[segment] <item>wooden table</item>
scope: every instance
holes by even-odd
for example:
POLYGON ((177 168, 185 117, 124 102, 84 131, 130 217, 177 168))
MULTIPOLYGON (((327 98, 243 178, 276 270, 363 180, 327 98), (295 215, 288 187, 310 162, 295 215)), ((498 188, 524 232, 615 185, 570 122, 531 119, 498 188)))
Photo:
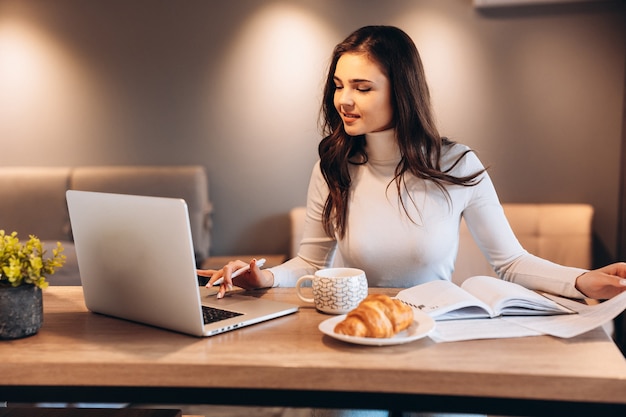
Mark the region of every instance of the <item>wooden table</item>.
MULTIPOLYGON (((626 415, 626 360, 601 328, 567 341, 547 336, 437 344, 426 338, 404 345, 373 347, 345 344, 318 332, 317 325, 329 317, 300 302, 292 289, 275 289, 252 292, 255 296, 286 301, 302 305, 299 313, 209 338, 196 338, 87 312, 80 287, 51 287, 44 291, 44 325, 37 335, 20 340, 0 342, 0 400, 19 402, 54 401, 81 402, 126 402, 172 404, 190 403, 419 410, 463 411, 518 415, 626 415)), ((392 294, 397 290, 372 290, 392 294)))

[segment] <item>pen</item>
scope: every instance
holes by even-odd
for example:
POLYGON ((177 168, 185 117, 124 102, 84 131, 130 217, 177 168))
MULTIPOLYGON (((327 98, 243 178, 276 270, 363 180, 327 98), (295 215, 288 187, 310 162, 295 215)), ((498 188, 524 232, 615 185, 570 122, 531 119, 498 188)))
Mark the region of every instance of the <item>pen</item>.
MULTIPOLYGON (((250 264, 238 269, 231 274, 231 278, 234 278, 239 276, 250 269, 250 264)), ((261 258, 256 261, 256 265, 260 268, 261 267, 265 264, 266 260, 265 258, 261 258)), ((219 279, 213 283, 214 286, 219 285, 223 282, 223 278, 219 279)))
MULTIPOLYGON (((239 276, 250 269, 250 265, 249 264, 235 271, 231 274, 231 278, 234 278, 239 276)), ((265 258, 261 258, 256 261, 256 265, 260 268, 261 267, 265 264, 266 260, 265 258)))

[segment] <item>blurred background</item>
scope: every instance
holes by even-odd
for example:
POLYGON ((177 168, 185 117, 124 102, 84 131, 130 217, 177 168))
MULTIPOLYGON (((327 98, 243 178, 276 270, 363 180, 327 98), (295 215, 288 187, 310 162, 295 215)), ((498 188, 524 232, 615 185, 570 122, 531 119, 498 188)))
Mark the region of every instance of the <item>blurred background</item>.
POLYGON ((531 1, 512 7, 477 8, 472 0, 227 0, 132 0, 0 0, 0 166, 147 165, 205 165, 209 178, 209 191, 213 206, 212 255, 289 252, 288 210, 305 203, 309 175, 317 157, 321 90, 332 47, 356 28, 370 24, 399 25, 414 39, 423 58, 441 134, 473 147, 491 174, 503 203, 588 203, 594 206, 595 263, 604 264, 624 256, 622 160, 625 124, 626 7, 624 1, 531 1))

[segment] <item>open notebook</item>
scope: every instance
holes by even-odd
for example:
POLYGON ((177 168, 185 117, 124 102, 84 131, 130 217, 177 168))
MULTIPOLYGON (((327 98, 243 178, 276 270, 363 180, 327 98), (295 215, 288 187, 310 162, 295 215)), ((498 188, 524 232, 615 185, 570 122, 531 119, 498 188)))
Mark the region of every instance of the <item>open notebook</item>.
POLYGON ((103 193, 69 190, 66 195, 86 306, 91 311, 196 336, 209 336, 297 312, 298 306, 240 294, 230 294, 219 300, 215 297, 216 289, 207 289, 198 285, 187 204, 181 199, 103 193))

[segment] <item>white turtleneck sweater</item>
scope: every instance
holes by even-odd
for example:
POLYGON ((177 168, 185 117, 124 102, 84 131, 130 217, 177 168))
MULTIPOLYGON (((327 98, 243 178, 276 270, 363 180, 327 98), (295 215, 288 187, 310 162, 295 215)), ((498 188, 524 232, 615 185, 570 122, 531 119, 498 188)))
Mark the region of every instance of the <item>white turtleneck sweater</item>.
MULTIPOLYGON (((487 173, 481 175, 481 182, 475 186, 446 185, 450 199, 433 183, 405 174, 406 188, 401 191, 410 219, 401 205, 393 177, 401 156, 395 138, 395 131, 391 129, 366 135, 367 164, 351 166, 350 172, 352 181, 346 232, 344 239, 326 236, 322 224, 322 212, 329 191, 318 162, 313 169, 308 191, 306 222, 298 256, 279 266, 270 269, 274 275, 274 286, 293 286, 299 277, 333 265, 334 253, 339 250, 342 265, 359 268, 365 271, 369 285, 373 287, 408 287, 436 279, 450 280, 459 244, 459 226, 462 215, 478 245, 498 275, 503 279, 519 283, 529 288, 572 297, 583 297, 574 287, 575 279, 586 270, 557 265, 532 255, 524 250, 514 235, 505 216, 492 183, 487 173)), ((482 170, 483 166, 474 153, 469 152, 450 172, 456 176, 465 176, 482 170)), ((441 166, 445 172, 468 148, 461 144, 443 147, 441 166)))

